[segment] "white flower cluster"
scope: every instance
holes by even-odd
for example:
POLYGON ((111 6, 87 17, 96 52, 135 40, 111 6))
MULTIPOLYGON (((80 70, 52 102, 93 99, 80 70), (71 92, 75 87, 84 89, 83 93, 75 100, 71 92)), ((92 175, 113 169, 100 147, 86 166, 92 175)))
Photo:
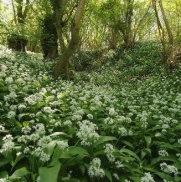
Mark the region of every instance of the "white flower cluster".
POLYGON ((33 95, 30 95, 24 99, 29 105, 34 105, 42 101, 43 100, 43 96, 39 93, 37 93, 33 95))
POLYGON ((114 108, 109 108, 109 114, 110 116, 114 116, 118 114, 117 113, 114 108))
POLYGON ((122 135, 120 136, 127 136, 128 134, 128 133, 125 127, 119 127, 118 129, 118 133, 122 135))
POLYGON ((13 78, 11 77, 7 77, 5 80, 5 82, 9 84, 13 83, 13 78))
POLYGON ((6 152, 10 151, 14 148, 15 144, 13 141, 13 139, 12 135, 9 134, 7 135, 4 137, 3 137, 2 141, 3 139, 3 144, 1 148, 0 153, 6 152))
POLYGON ((45 153, 42 149, 43 148, 39 147, 35 149, 32 153, 33 156, 34 154, 34 156, 39 158, 41 161, 46 162, 50 160, 50 155, 45 153))
POLYGON ((28 126, 24 126, 25 127, 22 127, 21 131, 23 132, 21 133, 27 134, 31 132, 31 128, 28 126))
POLYGON ((43 148, 45 148, 52 140, 53 139, 49 136, 43 136, 43 137, 39 139, 37 144, 39 144, 37 145, 43 148))
POLYGON ((69 146, 67 141, 56 141, 57 144, 61 150, 64 150, 68 148, 69 146))
POLYGON ((17 98, 17 94, 13 91, 11 91, 9 95, 4 96, 4 99, 6 102, 11 101, 11 102, 17 98))
POLYGON ((0 131, 4 131, 5 130, 5 126, 4 128, 1 124, 0 127, 0 131))
POLYGON ((115 157, 113 153, 114 153, 115 149, 114 149, 113 145, 108 143, 108 144, 105 145, 105 150, 104 151, 107 157, 110 162, 114 162, 115 161, 115 157))
POLYGON ((141 178, 141 182, 155 182, 155 181, 150 173, 148 172, 149 173, 145 173, 144 177, 141 178))
POLYGON ((19 104, 18 108, 20 112, 21 111, 23 110, 26 109, 26 105, 24 104, 19 104))
POLYGON ((77 136, 81 141, 81 145, 85 145, 89 146, 97 141, 99 137, 99 134, 95 131, 98 129, 97 125, 93 123, 88 120, 83 120, 82 122, 78 122, 79 128, 80 126, 78 133, 77 131, 77 136))
POLYGON ((160 166, 162 171, 166 173, 171 174, 177 175, 178 174, 178 170, 175 166, 169 165, 168 165, 165 163, 161 163, 160 166))
POLYGON ((8 117, 10 119, 15 117, 16 116, 16 112, 12 111, 9 111, 7 115, 7 119, 8 117))
POLYGON ((55 111, 50 108, 52 107, 44 107, 43 110, 45 113, 50 114, 54 113, 55 111))
POLYGON ((8 177, 4 178, 0 178, 0 182, 10 182, 10 179, 9 181, 8 177))
POLYGON ((168 152, 165 150, 159 150, 158 152, 159 156, 165 157, 168 156, 168 152))
POLYGON ((101 167, 101 160, 99 158, 95 158, 91 161, 90 166, 88 170, 88 175, 91 177, 101 177, 101 178, 105 176, 105 172, 104 171, 101 167))
POLYGON ((178 139, 178 144, 180 144, 181 146, 181 139, 178 139))

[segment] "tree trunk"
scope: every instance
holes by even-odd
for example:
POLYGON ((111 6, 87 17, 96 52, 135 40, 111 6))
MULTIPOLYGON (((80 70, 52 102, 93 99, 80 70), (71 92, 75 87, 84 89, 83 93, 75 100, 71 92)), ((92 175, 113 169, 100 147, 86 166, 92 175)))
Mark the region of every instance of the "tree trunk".
MULTIPOLYGON (((77 9, 75 13, 75 15, 71 23, 71 38, 69 43, 67 47, 65 47, 65 43, 60 41, 64 40, 63 39, 62 30, 63 27, 61 26, 57 26, 58 30, 57 30, 60 46, 61 44, 62 54, 54 69, 54 77, 56 80, 59 76, 62 69, 64 70, 66 77, 66 79, 70 79, 69 71, 68 66, 69 60, 73 55, 79 46, 80 42, 79 30, 81 21, 83 14, 84 9, 86 1, 87 0, 80 0, 78 4, 77 9)), ((56 17, 61 17, 60 14, 60 10, 56 10, 56 17)), ((57 22, 60 22, 59 18, 58 20, 57 18, 57 22)))

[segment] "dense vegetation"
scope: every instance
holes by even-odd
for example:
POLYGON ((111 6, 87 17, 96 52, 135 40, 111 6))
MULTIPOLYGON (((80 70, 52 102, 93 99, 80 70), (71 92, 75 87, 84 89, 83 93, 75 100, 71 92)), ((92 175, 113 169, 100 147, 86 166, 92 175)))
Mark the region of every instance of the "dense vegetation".
POLYGON ((0 80, 0 181, 32 182, 37 181, 45 182, 68 181, 94 182, 98 181, 143 182, 177 182, 181 181, 181 139, 180 135, 181 125, 180 121, 181 91, 180 68, 172 71, 166 70, 160 62, 162 55, 159 43, 154 42, 136 43, 132 50, 122 51, 121 47, 114 51, 110 51, 103 55, 104 64, 99 68, 92 63, 87 71, 74 72, 73 81, 67 81, 60 79, 54 81, 52 77, 52 62, 42 62, 42 55, 29 52, 25 53, 13 52, 1 46, 0 51, 0 67, 1 71, 0 80))
POLYGON ((159 0, 27 0, 0 0, 0 182, 58 182, 62 181, 81 182, 181 182, 181 125, 180 121, 181 115, 181 82, 180 78, 181 70, 180 66, 181 60, 181 0, 164 1, 159 0))

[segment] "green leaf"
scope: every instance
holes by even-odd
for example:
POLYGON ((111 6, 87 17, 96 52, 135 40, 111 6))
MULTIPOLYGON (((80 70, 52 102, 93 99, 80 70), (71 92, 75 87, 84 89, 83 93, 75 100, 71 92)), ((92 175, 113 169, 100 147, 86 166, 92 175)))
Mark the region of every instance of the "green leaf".
POLYGON ((112 182, 113 181, 111 173, 107 170, 104 170, 105 172, 106 177, 108 178, 110 182, 112 182))
POLYGON ((152 159, 151 164, 151 166, 158 163, 162 161, 166 161, 177 162, 178 161, 176 157, 159 157, 152 159))
POLYGON ((128 146, 133 149, 135 147, 132 145, 133 144, 127 141, 120 141, 122 142, 128 146))
POLYGON ((22 168, 21 168, 15 171, 10 177, 10 179, 13 179, 11 180, 16 179, 17 179, 28 174, 30 174, 30 172, 24 167, 22 168))
POLYGON ((148 148, 149 146, 150 145, 152 140, 150 136, 146 136, 144 137, 147 145, 148 148))
POLYGON ((8 160, 6 159, 1 159, 0 163, 0 167, 3 166, 8 163, 8 160))
POLYGON ((117 140, 117 138, 112 136, 100 136, 98 140, 94 145, 94 147, 96 147, 101 144, 109 141, 117 140))
POLYGON ((174 181, 172 177, 169 175, 165 173, 161 172, 156 172, 155 174, 159 176, 160 178, 171 181, 174 181))
POLYGON ((62 165, 58 162, 60 161, 56 161, 55 163, 54 161, 54 166, 51 165, 50 167, 40 167, 39 170, 40 182, 57 182, 58 178, 58 174, 60 170, 61 166, 62 165))
POLYGON ((89 156, 89 154, 86 149, 82 148, 83 147, 72 146, 70 148, 69 146, 68 153, 69 155, 73 157, 79 155, 83 157, 85 156, 89 156))
POLYGON ((143 159, 148 153, 150 155, 151 154, 151 150, 148 148, 144 149, 141 151, 141 159, 143 159))
POLYGON ((50 157, 53 153, 56 145, 56 142, 55 141, 51 141, 48 145, 47 143, 46 149, 45 149, 48 155, 49 153, 50 157))
POLYGON ((140 159, 135 153, 128 149, 124 148, 123 147, 120 151, 120 153, 125 153, 133 157, 139 161, 140 161, 140 159))
POLYGON ((0 179, 3 178, 4 178, 8 176, 8 172, 7 171, 4 171, 0 172, 0 179))
POLYGON ((22 127, 22 124, 14 118, 10 118, 12 119, 9 119, 9 122, 20 128, 22 127))

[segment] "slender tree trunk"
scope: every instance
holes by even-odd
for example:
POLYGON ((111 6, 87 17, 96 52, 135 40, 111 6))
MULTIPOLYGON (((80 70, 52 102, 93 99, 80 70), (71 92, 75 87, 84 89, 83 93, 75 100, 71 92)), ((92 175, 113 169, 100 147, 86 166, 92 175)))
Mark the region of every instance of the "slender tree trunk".
POLYGON ((169 40, 170 45, 173 46, 173 37, 169 24, 167 19, 165 13, 162 2, 162 0, 159 0, 159 3, 161 11, 163 18, 166 28, 168 34, 169 40))

